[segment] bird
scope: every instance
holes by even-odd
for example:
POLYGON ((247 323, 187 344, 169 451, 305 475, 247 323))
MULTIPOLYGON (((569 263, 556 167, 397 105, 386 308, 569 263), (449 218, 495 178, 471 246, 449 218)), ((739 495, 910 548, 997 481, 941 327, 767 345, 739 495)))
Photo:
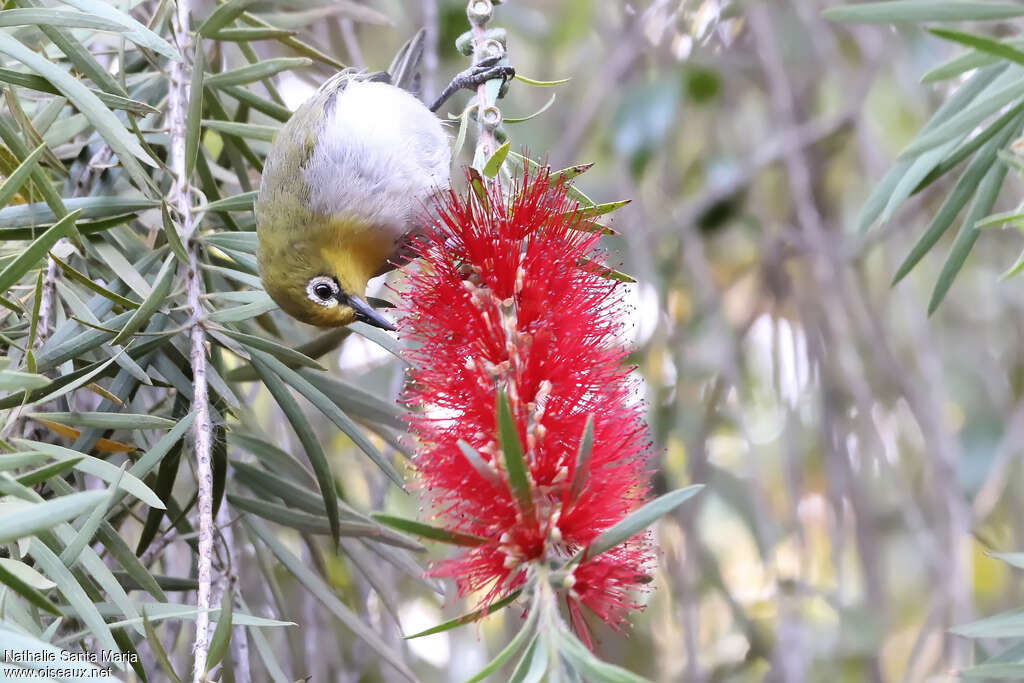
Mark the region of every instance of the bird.
POLYGON ((450 188, 451 142, 436 112, 453 93, 497 77, 507 82, 515 70, 489 58, 458 74, 430 107, 420 100, 418 66, 423 52, 424 30, 420 31, 403 46, 386 72, 368 72, 348 67, 330 78, 294 112, 278 133, 266 157, 255 208, 259 270, 265 290, 284 312, 303 322, 320 327, 342 327, 358 321, 392 332, 396 326, 368 303, 364 295, 368 280, 391 269, 407 253, 410 237, 423 227, 425 206, 434 193, 450 188))

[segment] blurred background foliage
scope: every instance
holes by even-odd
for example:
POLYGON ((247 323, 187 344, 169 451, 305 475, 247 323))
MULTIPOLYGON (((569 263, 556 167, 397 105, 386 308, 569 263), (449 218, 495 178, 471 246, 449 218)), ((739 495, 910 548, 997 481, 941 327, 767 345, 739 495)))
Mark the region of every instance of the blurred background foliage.
MULTIPOLYGON (((702 481, 709 489, 656 528, 661 561, 648 605, 627 636, 596 627, 601 656, 658 681, 929 681, 954 679, 959 670, 1005 649, 1004 640, 967 640, 949 629, 1024 604, 1019 571, 991 555, 1023 548, 1020 445, 1024 439, 1024 303, 1016 279, 1000 280, 1024 245, 1018 230, 982 230, 940 306, 928 312, 957 236, 948 229, 894 288, 889 284, 953 191, 963 166, 931 183, 870 230, 859 229, 871 193, 964 76, 922 84, 922 74, 968 50, 914 25, 831 23, 822 16, 829 2, 720 3, 713 0, 510 0, 498 7, 492 25, 507 30, 511 60, 523 76, 571 81, 552 89, 515 82, 501 105, 506 117, 525 117, 557 99, 540 117, 505 126, 514 146, 557 167, 596 161, 578 185, 597 201, 634 200, 615 215, 606 246, 638 282, 626 288, 635 311, 626 328, 649 408, 658 493, 702 481)), ((466 27, 464 1, 340 1, 252 6, 253 17, 296 34, 264 41, 225 34, 203 41, 207 72, 234 72, 208 88, 196 181, 208 206, 199 227, 208 306, 223 331, 212 337, 218 463, 229 474, 216 569, 237 615, 222 680, 396 680, 397 669, 379 662, 383 648, 425 681, 464 681, 501 649, 520 625, 520 610, 505 610, 480 624, 405 642, 401 638, 466 611, 448 585, 432 592, 415 567, 446 553, 442 546, 414 556, 352 533, 333 551, 320 497, 329 498, 307 466, 310 432, 330 462, 337 499, 357 510, 417 516, 417 498, 399 491, 362 451, 378 451, 402 471, 397 413, 388 407, 402 385, 402 367, 377 334, 317 333, 268 308, 253 277, 251 195, 274 126, 335 69, 324 58, 384 69, 400 44, 422 25, 432 38, 423 76, 427 99, 467 64, 453 44, 466 27), (337 428, 344 419, 302 401, 281 411, 296 360, 260 338, 315 356, 333 380, 315 379, 329 403, 358 421, 362 449, 337 428), (348 613, 382 637, 375 650, 353 635, 348 613), (250 62, 272 65, 264 72, 233 73, 250 62), (281 479, 299 485, 291 497, 280 495, 281 479), (259 618, 299 623, 281 628, 259 618)), ((187 321, 180 277, 131 345, 98 327, 123 327, 177 253, 158 200, 114 167, 92 119, 39 82, 0 72, 5 88, 3 169, 7 177, 36 149, 31 182, 0 211, 0 274, 59 213, 43 185, 83 212, 70 244, 52 252, 133 305, 96 293, 54 261, 30 263, 4 297, 15 306, 0 323, 8 365, 5 440, 17 451, 16 437, 61 444, 121 467, 120 443, 162 457, 145 482, 175 503, 167 520, 135 499, 104 492, 69 507, 68 520, 102 500, 111 504, 96 549, 121 587, 152 577, 171 603, 195 600, 192 442, 139 415, 179 419, 190 411, 187 321), (59 330, 29 358, 44 280, 59 270, 52 326, 96 342, 64 354, 59 330), (67 426, 26 416, 37 411, 127 413, 135 418, 67 426), (19 412, 22 387, 38 399, 83 375, 82 388, 19 412), (111 536, 142 552, 136 568, 111 536)), ((4 28, 53 63, 85 73, 108 105, 133 110, 141 138, 165 160, 166 55, 87 27, 72 30, 111 77, 82 70, 83 57, 54 28, 4 28)), ((23 575, 71 618, 56 622, 22 590, 5 591, 3 620, 40 642, 95 647, 104 628, 83 621, 67 581, 81 583, 111 622, 158 598, 138 590, 116 599, 95 561, 65 576, 42 548, 24 549, 3 536, 8 553, 47 575, 23 575)), ((191 627, 171 618, 144 629, 139 618, 113 633, 135 644, 153 680, 163 680, 162 658, 182 676, 188 671, 191 627)), ((27 477, 36 462, 13 472, 48 498, 118 486, 117 474, 59 469, 27 477)), ((1010 170, 990 212, 1012 211, 1022 191, 1012 138, 1000 159, 1010 170)), ((166 37, 169 2, 112 2, 166 37)), ((1014 37, 1020 20, 1009 17, 967 26, 979 36, 1014 37)), ((60 555, 89 519, 53 531, 44 544, 60 555)), ((369 293, 392 299, 402 283, 393 274, 369 293)), ((972 635, 1024 636, 1016 621, 1005 628, 969 631, 972 635)), ((29 73, 20 58, 4 49, 6 70, 29 73)), ((204 1, 194 6, 196 27, 216 8, 204 1)), ((3 494, 32 498, 5 476, 3 494)), ((167 191, 167 174, 139 168, 167 191)), ((441 112, 457 117, 466 95, 441 112)), ((259 26, 247 18, 226 29, 259 26)))

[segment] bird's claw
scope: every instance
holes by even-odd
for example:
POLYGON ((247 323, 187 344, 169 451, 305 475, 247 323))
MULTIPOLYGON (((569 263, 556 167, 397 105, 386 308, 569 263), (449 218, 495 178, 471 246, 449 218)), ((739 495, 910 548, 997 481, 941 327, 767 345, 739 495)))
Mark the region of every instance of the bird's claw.
POLYGON ((456 75, 431 106, 430 110, 435 112, 457 91, 463 89, 473 90, 483 83, 491 80, 502 79, 502 90, 515 75, 515 69, 510 65, 499 65, 502 56, 492 56, 484 59, 456 75))

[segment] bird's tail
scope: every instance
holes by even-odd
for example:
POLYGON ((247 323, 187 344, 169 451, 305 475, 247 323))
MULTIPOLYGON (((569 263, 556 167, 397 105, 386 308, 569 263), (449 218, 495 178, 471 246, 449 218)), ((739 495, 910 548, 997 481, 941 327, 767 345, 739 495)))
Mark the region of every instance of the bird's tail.
POLYGON ((425 29, 421 28, 410 40, 405 43, 396 55, 388 71, 393 85, 400 87, 412 93, 418 97, 420 95, 421 83, 419 68, 424 49, 425 29))

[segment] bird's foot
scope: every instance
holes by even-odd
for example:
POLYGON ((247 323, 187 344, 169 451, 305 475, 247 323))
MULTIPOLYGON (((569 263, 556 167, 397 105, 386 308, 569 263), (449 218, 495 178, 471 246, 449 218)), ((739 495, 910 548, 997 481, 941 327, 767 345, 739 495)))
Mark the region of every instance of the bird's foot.
POLYGON ((431 112, 436 112, 453 94, 462 89, 474 90, 481 84, 491 80, 500 79, 505 83, 515 76, 515 69, 511 65, 498 65, 502 57, 498 56, 487 58, 458 74, 446 87, 430 107, 431 112))

